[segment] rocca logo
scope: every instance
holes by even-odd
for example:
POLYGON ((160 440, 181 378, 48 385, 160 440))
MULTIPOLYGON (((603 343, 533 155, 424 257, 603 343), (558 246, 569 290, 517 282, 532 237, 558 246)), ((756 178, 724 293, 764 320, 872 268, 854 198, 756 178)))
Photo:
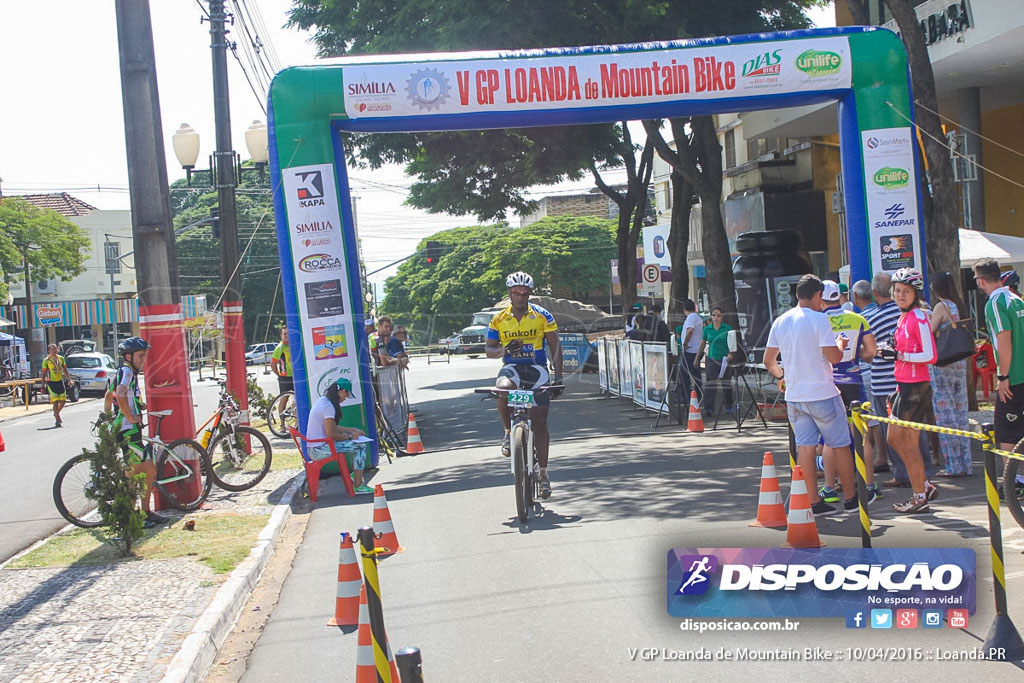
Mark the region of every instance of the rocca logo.
POLYGON ((896 189, 906 187, 909 182, 909 174, 907 170, 901 168, 887 167, 880 168, 873 176, 873 182, 885 189, 896 189))
POLYGON ((334 270, 342 267, 342 261, 338 258, 332 255, 323 253, 308 255, 299 261, 299 267, 303 272, 312 273, 328 270, 334 270))
POLYGON ((742 76, 751 78, 769 76, 777 76, 781 74, 781 48, 776 50, 762 54, 744 63, 741 72, 742 76))
POLYGON ((834 52, 809 49, 799 55, 796 59, 796 67, 807 74, 812 77, 816 77, 834 74, 838 73, 842 62, 841 56, 834 52))

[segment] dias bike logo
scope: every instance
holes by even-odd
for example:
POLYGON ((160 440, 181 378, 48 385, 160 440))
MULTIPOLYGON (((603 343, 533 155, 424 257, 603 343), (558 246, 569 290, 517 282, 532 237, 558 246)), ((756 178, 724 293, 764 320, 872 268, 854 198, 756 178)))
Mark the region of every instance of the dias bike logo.
POLYGON ((317 253, 302 258, 299 262, 299 268, 304 272, 313 273, 330 270, 335 270, 341 268, 343 264, 341 260, 337 257, 329 254, 321 253, 317 253))
POLYGON ((296 172, 298 183, 295 189, 297 198, 301 207, 306 208, 325 205, 323 180, 321 171, 296 172))
POLYGON ((744 63, 742 67, 741 73, 742 77, 753 78, 776 77, 772 80, 777 80, 782 71, 781 60, 781 48, 770 52, 766 52, 751 59, 744 63))
POLYGON ((974 609, 976 576, 974 550, 957 548, 887 549, 842 548, 813 550, 758 548, 678 548, 668 552, 667 591, 667 611, 675 617, 816 617, 841 615, 857 610, 896 606, 917 609, 931 607, 974 609))

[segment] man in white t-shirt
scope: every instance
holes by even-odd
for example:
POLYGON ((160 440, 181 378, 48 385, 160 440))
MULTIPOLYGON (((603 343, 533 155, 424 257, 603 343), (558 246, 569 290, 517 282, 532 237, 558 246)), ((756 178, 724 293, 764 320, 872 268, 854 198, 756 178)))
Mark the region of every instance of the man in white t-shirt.
POLYGON ((698 392, 698 397, 702 398, 703 394, 701 379, 701 371, 696 365, 697 354, 703 337, 703 320, 696 310, 695 302, 691 299, 685 299, 683 303, 683 309, 686 316, 683 324, 679 329, 681 361, 682 365, 680 378, 685 391, 685 398, 689 398, 692 388, 698 392))
POLYGON ((820 311, 824 286, 819 277, 809 274, 802 277, 795 288, 799 305, 775 320, 770 331, 764 356, 764 363, 769 373, 784 385, 789 420, 792 426, 800 462, 815 517, 837 512, 835 508, 821 500, 817 492, 817 480, 814 460, 819 437, 823 437, 825 445, 833 449, 836 468, 845 494, 853 494, 843 502, 846 511, 856 510, 858 506, 851 448, 852 441, 844 404, 833 378, 832 364, 841 362, 848 340, 834 336, 829 319, 820 311), (785 370, 779 364, 780 351, 785 370))

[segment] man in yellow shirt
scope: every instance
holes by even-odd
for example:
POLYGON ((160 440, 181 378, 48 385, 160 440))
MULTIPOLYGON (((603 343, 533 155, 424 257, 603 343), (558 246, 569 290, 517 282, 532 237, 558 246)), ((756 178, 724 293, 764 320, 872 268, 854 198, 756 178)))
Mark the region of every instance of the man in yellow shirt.
MULTIPOLYGON (((548 383, 549 376, 544 343, 549 347, 554 371, 553 384, 562 384, 563 359, 555 319, 547 310, 529 301, 535 283, 530 275, 521 271, 510 274, 506 280, 511 304, 494 316, 489 325, 486 340, 486 353, 489 358, 503 358, 504 365, 498 375, 495 388, 508 390, 521 389, 534 390, 548 383)), ((549 447, 549 432, 547 422, 551 392, 536 395, 536 406, 531 409, 531 423, 540 471, 541 498, 547 499, 551 491, 547 470, 549 447)), ((510 456, 511 413, 506 394, 498 396, 498 411, 505 431, 502 446, 502 455, 510 456)))
MULTIPOLYGON (((280 343, 276 346, 272 355, 271 370, 277 377, 281 397, 279 401, 278 414, 283 413, 286 407, 288 399, 284 394, 290 391, 294 391, 294 384, 287 328, 283 327, 280 330, 280 343)), ((284 417, 282 416, 282 428, 284 425, 284 417)))
POLYGON ((58 346, 51 343, 48 347, 48 354, 42 364, 42 379, 46 383, 55 421, 55 427, 62 427, 62 421, 59 414, 67 402, 67 388, 72 381, 64 358, 58 354, 58 346))

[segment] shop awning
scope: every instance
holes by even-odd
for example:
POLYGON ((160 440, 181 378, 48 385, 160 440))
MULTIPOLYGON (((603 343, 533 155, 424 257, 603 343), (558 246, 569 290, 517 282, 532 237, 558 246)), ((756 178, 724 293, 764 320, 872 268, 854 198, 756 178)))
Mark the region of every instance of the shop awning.
POLYGON ((0 328, 5 327, 14 327, 15 323, 1 316, 0 317, 0 328))

